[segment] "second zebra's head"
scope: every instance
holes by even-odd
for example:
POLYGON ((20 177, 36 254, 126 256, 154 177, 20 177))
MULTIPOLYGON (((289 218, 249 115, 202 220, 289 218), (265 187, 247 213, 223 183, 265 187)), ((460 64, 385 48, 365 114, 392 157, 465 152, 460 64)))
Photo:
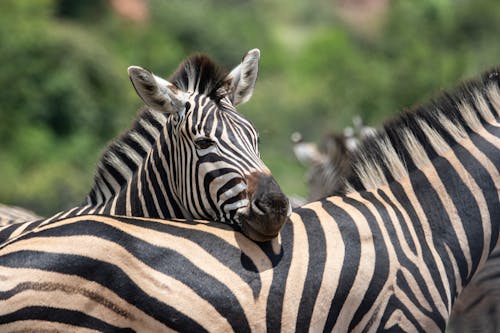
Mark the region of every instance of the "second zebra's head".
POLYGON ((161 150, 161 164, 166 171, 166 182, 173 192, 185 216, 197 219, 206 219, 240 225, 244 234, 256 241, 265 241, 276 237, 290 213, 290 205, 288 200, 266 166, 261 159, 258 147, 258 134, 252 124, 239 113, 235 107, 249 100, 252 95, 257 76, 260 53, 258 49, 253 49, 246 54, 239 65, 229 72, 223 70, 206 56, 198 54, 187 59, 167 81, 140 67, 132 66, 128 68, 129 76, 138 94, 149 108, 166 115, 166 122, 159 139, 161 150))

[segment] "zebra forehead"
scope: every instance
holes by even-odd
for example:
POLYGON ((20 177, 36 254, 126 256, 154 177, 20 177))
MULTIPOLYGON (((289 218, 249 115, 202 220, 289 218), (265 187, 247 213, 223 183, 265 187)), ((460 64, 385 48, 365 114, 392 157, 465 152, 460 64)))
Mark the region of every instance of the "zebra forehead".
POLYGON ((225 69, 218 65, 207 56, 203 54, 194 54, 183 62, 169 79, 175 86, 185 91, 190 91, 205 95, 216 101, 221 97, 217 95, 217 90, 223 86, 226 77, 228 73, 225 69))
POLYGON ((257 131, 251 122, 235 110, 234 107, 223 102, 217 103, 209 100, 207 104, 205 99, 198 99, 201 103, 200 107, 189 113, 189 117, 191 117, 191 126, 195 127, 197 131, 202 131, 207 134, 216 130, 220 131, 229 130, 241 132, 253 136, 257 136, 257 131))

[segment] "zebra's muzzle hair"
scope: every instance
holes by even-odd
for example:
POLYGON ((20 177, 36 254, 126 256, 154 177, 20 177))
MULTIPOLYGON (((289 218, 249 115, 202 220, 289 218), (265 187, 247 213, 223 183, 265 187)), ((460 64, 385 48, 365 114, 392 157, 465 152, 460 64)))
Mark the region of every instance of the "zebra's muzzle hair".
POLYGON ((261 242, 270 240, 276 238, 291 212, 291 206, 288 199, 272 176, 262 173, 252 173, 247 179, 250 204, 248 209, 239 211, 237 217, 242 229, 243 233, 252 240, 261 242))

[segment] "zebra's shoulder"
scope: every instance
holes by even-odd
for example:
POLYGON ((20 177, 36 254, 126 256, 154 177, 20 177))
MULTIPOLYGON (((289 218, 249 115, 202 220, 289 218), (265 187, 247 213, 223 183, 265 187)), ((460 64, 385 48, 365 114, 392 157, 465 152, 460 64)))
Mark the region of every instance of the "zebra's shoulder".
POLYGON ((500 69, 497 68, 485 73, 479 78, 462 83, 458 88, 449 92, 442 92, 429 101, 406 110, 384 124, 375 134, 364 139, 354 155, 351 176, 346 179, 343 187, 345 192, 358 191, 372 189, 388 184, 391 180, 400 180, 413 170, 421 167, 437 155, 441 154, 461 140, 468 137, 469 133, 477 130, 486 124, 497 122, 500 115, 500 69))

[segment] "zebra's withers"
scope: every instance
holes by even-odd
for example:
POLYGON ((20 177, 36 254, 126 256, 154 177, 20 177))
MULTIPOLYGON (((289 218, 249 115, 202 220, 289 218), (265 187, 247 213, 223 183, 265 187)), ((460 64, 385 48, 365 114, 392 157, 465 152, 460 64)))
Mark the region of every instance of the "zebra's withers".
POLYGON ((485 262, 498 237, 500 220, 500 91, 498 71, 492 71, 480 80, 466 85, 461 94, 451 95, 444 103, 430 104, 390 124, 371 141, 372 155, 367 152, 355 162, 359 173, 351 184, 362 184, 366 189, 313 202, 293 212, 278 238, 266 243, 254 243, 229 227, 215 224, 96 215, 67 218, 28 228, 0 246, 0 328, 7 331, 42 330, 152 331, 287 332, 301 331, 352 332, 444 332, 455 298, 485 262))
POLYGON ((138 95, 146 104, 131 129, 109 145, 98 164, 94 184, 83 205, 55 215, 52 219, 85 214, 111 214, 140 217, 198 219, 217 221, 239 225, 246 235, 256 241, 265 241, 276 237, 291 211, 289 202, 269 170, 261 159, 258 147, 258 133, 251 123, 236 110, 236 106, 249 100, 253 93, 257 77, 260 51, 254 48, 244 56, 241 63, 228 73, 205 55, 194 55, 188 58, 167 81, 140 67, 132 66, 128 69, 130 79, 138 95))

